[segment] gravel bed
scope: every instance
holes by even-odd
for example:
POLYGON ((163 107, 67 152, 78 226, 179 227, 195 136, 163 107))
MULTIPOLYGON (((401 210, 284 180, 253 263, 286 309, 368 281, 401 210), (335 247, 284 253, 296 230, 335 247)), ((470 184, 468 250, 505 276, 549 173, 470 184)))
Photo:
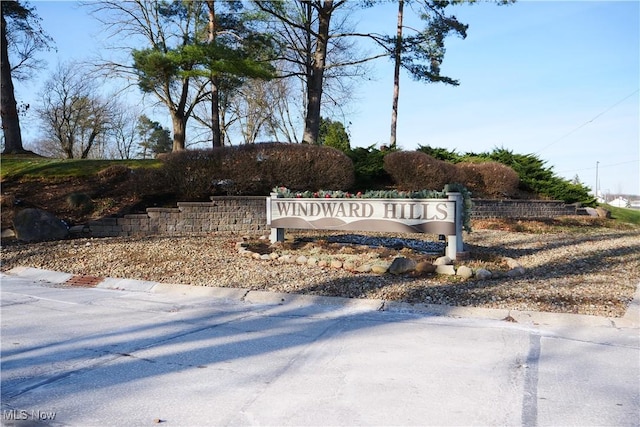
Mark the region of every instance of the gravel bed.
MULTIPOLYGON (((618 230, 598 229, 598 232, 534 234, 489 230, 478 230, 463 237, 472 259, 458 262, 476 268, 483 267, 481 259, 508 257, 515 259, 527 270, 524 276, 515 278, 504 277, 481 281, 429 275, 409 275, 401 276, 354 273, 343 270, 252 259, 239 256, 235 244, 241 236, 226 234, 89 239, 81 239, 27 244, 3 240, 1 259, 3 272, 19 265, 92 276, 126 278, 206 286, 239 287, 247 289, 359 298, 372 298, 420 303, 586 314, 617 317, 623 316, 640 280, 640 230, 618 230)), ((433 248, 434 242, 424 243, 424 248, 433 248)))

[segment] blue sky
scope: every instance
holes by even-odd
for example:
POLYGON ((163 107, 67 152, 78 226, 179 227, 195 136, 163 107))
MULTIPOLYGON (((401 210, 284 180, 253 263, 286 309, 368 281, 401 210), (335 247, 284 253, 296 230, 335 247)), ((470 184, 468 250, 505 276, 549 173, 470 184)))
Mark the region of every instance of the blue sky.
MULTIPOLYGON (((570 179, 578 175, 582 182, 594 189, 597 164, 600 190, 604 192, 640 194, 640 113, 639 109, 640 65, 640 1, 522 1, 505 7, 485 2, 457 7, 452 10, 459 20, 469 25, 467 39, 449 38, 441 73, 461 81, 458 87, 415 82, 405 73, 401 78, 397 144, 408 151, 422 144, 453 149, 460 153, 489 151, 498 146, 523 154, 535 153, 560 175, 570 179)), ((382 59, 372 65, 369 80, 360 84, 344 117, 333 117, 348 124, 352 146, 387 145, 389 138, 393 67, 390 61, 382 59)), ((58 60, 86 59, 100 49, 98 24, 73 2, 53 2, 33 1, 32 5, 43 20, 43 26, 56 42, 58 52, 45 55, 50 68, 54 68, 58 60)), ((359 15, 358 29, 393 33, 396 21, 396 5, 376 6, 359 15)), ((27 85, 16 84, 19 98, 34 102, 39 85, 49 74, 45 71, 27 85)), ((405 24, 416 27, 421 26, 407 8, 405 24)), ((34 132, 26 130, 24 139, 35 138, 34 132)))

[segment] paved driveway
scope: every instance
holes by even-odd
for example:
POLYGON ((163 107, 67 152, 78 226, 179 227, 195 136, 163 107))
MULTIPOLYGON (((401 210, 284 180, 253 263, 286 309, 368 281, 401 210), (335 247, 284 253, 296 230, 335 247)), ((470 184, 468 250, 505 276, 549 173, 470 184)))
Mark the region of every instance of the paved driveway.
POLYGON ((310 298, 175 286, 159 286, 138 282, 118 282, 121 289, 61 287, 61 273, 27 270, 1 276, 2 425, 141 426, 157 424, 178 426, 245 425, 600 425, 640 425, 640 339, 636 316, 615 320, 586 316, 510 313, 518 322, 506 322, 503 315, 489 310, 459 310, 443 307, 411 313, 408 306, 389 306, 382 312, 376 302, 310 298))

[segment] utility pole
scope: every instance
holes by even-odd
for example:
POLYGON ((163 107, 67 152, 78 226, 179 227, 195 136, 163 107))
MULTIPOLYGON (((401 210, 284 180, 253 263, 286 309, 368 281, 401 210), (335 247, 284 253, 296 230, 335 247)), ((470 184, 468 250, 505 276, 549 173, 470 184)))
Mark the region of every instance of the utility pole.
POLYGON ((595 192, 596 200, 599 196, 598 185, 598 171, 599 161, 597 161, 596 164, 596 179, 595 192))

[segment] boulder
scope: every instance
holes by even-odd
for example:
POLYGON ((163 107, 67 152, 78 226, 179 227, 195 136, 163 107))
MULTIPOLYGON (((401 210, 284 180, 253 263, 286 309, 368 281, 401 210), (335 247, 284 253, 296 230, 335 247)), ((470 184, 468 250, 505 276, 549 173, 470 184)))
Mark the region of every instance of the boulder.
POLYGON ((17 213, 13 222, 17 240, 28 242, 58 240, 66 238, 69 233, 69 228, 64 222, 50 213, 39 209, 28 208, 17 213))
POLYGON ((356 271, 359 273, 368 273, 372 271, 372 266, 368 264, 364 264, 358 267, 357 267, 356 271))
POLYGON ((506 273, 508 277, 519 277, 524 275, 525 273, 525 269, 522 267, 516 267, 514 268, 513 268, 506 273))
POLYGON ((422 261, 417 264, 415 270, 418 273, 424 274, 425 273, 434 273, 436 269, 436 266, 431 263, 432 262, 422 261))
POLYGON ((437 265, 436 268, 436 272, 437 274, 450 275, 455 275, 456 273, 455 269, 453 265, 437 265))
POLYGON ((2 238, 6 238, 15 237, 15 233, 14 230, 10 229, 4 229, 6 230, 2 230, 1 235, 2 238))
POLYGON ((589 207, 585 207, 584 210, 588 216, 595 217, 599 217, 599 213, 598 213, 597 209, 589 207))
POLYGON ((432 264, 437 266, 440 265, 449 265, 453 262, 450 257, 446 256, 444 256, 437 258, 432 264))
POLYGON ((331 267, 334 268, 338 268, 336 269, 342 268, 343 262, 339 260, 332 260, 330 264, 331 267))
POLYGON ((506 262, 509 268, 512 269, 522 268, 521 264, 514 259, 509 257, 505 257, 504 259, 506 262))
POLYGON ((476 270, 475 275, 476 279, 483 280, 489 279, 492 277, 492 273, 490 271, 483 268, 479 268, 481 269, 476 270))
POLYGON ((403 274, 410 271, 414 270, 417 264, 415 260, 403 257, 396 257, 393 261, 388 269, 389 273, 396 275, 403 274))
POLYGON ((611 213, 610 211, 606 209, 601 207, 597 207, 596 210, 597 212, 599 217, 604 218, 611 218, 611 213))
POLYGON ((466 266, 461 266, 456 270, 456 275, 463 278, 464 279, 468 279, 472 277, 473 277, 473 271, 470 267, 466 266))
POLYGON ((343 263, 343 267, 342 268, 349 271, 354 271, 356 268, 357 267, 355 262, 351 260, 348 260, 343 263))
POLYGON ((385 263, 376 263, 371 266, 371 272, 375 274, 383 274, 387 272, 389 268, 389 264, 385 263))

